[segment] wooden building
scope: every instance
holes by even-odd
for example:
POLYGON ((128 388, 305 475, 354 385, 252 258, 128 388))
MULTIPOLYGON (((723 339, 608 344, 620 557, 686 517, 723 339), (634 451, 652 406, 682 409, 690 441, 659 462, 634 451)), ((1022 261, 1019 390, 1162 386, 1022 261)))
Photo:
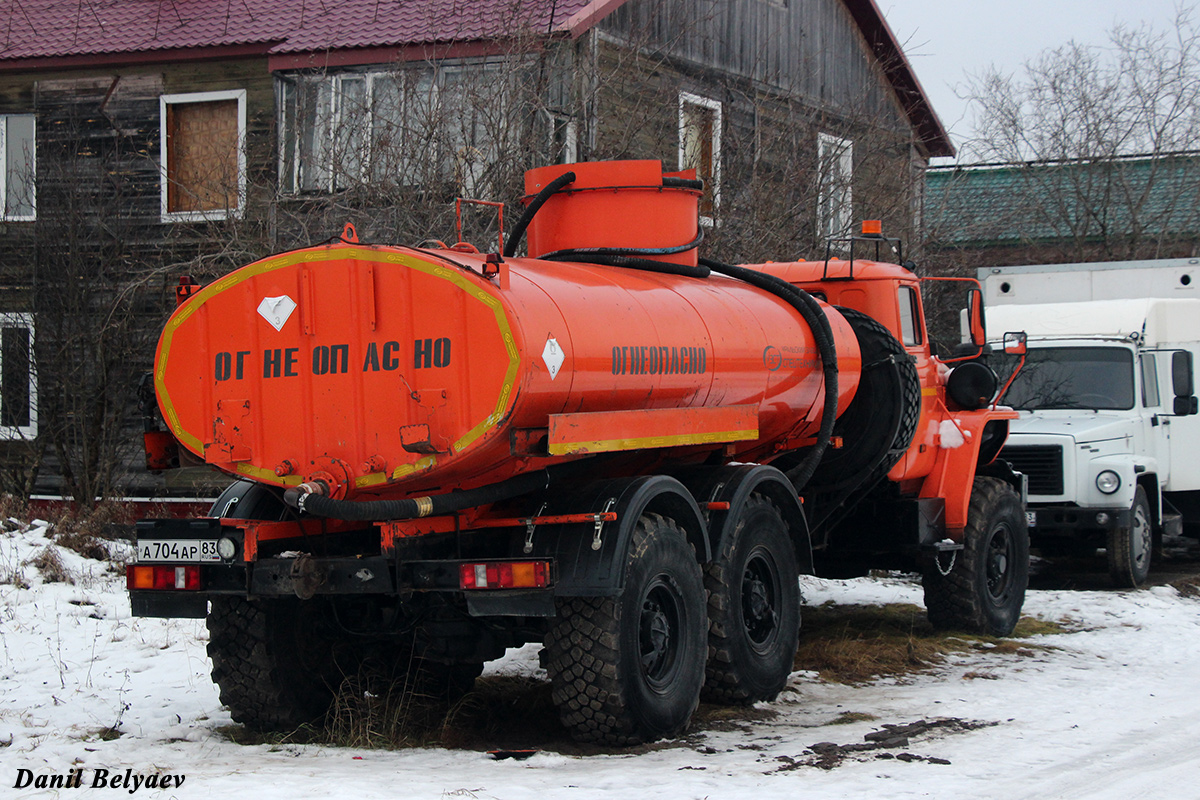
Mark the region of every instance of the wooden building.
MULTIPOLYGON (((453 236, 455 195, 515 202, 525 168, 554 161, 652 157, 672 168, 695 168, 707 181, 702 211, 709 253, 740 262, 814 254, 828 235, 847 231, 860 216, 883 218, 888 233, 912 236, 928 158, 953 154, 952 146, 874 0, 479 0, 342 0, 334 4, 275 0, 102 0, 11 0, 0 9, 0 376, 0 440, 4 441, 0 489, 89 497, 165 491, 160 479, 141 471, 134 384, 152 360, 156 332, 173 304, 173 283, 184 272, 204 281, 270 252, 326 239, 352 220, 364 241, 416 242, 453 236)), ((479 245, 495 237, 489 217, 466 220, 479 245)))

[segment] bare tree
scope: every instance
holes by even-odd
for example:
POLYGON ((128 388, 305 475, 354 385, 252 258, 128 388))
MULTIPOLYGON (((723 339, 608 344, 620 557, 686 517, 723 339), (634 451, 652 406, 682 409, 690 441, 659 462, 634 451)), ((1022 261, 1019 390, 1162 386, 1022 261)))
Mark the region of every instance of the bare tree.
POLYGON ((1071 42, 1030 59, 1018 74, 1006 74, 994 66, 968 79, 968 96, 976 111, 975 131, 964 147, 965 156, 988 166, 996 197, 978 205, 987 215, 973 219, 962 214, 964 192, 978 191, 980 172, 955 174, 946 182, 939 208, 931 208, 929 233, 932 239, 990 241, 1019 239, 1024 245, 1038 244, 1040 261, 1141 258, 1188 254, 1200 228, 1200 152, 1200 33, 1189 9, 1179 7, 1174 25, 1162 31, 1149 25, 1113 28, 1104 48, 1071 42))

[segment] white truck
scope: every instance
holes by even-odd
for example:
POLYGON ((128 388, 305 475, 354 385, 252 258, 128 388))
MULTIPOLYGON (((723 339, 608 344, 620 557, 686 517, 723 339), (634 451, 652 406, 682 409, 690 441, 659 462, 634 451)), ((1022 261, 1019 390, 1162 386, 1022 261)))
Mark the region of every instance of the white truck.
POLYGON ((1147 579, 1152 552, 1164 537, 1200 531, 1200 418, 1197 414, 1193 365, 1200 347, 1200 259, 985 268, 978 271, 988 309, 989 332, 1025 331, 1028 336, 1027 360, 1001 402, 1020 411, 1000 456, 1029 478, 1027 516, 1032 542, 1048 555, 1078 553, 1104 547, 1114 585, 1134 588, 1147 579))

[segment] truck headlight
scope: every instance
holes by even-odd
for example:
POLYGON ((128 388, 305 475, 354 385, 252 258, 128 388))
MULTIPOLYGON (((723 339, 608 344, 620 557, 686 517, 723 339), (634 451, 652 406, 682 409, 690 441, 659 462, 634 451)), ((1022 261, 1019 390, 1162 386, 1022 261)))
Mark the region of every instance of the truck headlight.
POLYGON ((1107 494, 1111 494, 1117 491, 1121 485, 1121 480, 1119 475, 1115 472, 1111 470, 1104 470, 1097 475, 1095 483, 1100 492, 1107 494))

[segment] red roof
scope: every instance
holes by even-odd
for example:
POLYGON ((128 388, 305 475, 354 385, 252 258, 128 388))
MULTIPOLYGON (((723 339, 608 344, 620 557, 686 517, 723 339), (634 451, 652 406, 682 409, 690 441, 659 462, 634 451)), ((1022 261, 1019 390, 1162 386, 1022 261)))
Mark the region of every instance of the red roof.
POLYGON ((281 54, 353 48, 473 41, 510 37, 516 32, 570 33, 600 6, 613 5, 603 0, 297 0, 279 0, 5 0, 6 11, 0 9, 0 60, 47 58, 261 44, 264 53, 281 54))
MULTIPOLYGON (((205 58, 205 50, 270 55, 272 69, 311 65, 307 54, 320 55, 323 64, 354 63, 372 50, 393 49, 379 58, 394 58, 396 48, 430 45, 484 43, 530 32, 578 36, 628 0, 0 0, 0 69, 64 66, 83 60, 146 61, 151 54, 164 53, 160 58, 205 58)), ((874 0, 843 0, 880 64, 931 156, 954 155, 954 148, 874 0)))

